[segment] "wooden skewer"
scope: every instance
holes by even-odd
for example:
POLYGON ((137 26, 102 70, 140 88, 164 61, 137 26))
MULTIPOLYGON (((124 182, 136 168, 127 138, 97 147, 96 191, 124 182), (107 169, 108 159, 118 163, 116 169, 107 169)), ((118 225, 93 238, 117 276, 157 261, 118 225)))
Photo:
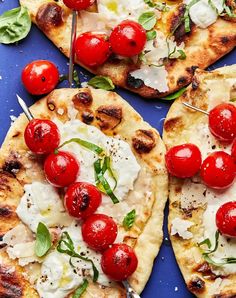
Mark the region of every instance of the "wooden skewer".
POLYGON ((198 111, 205 114, 209 116, 209 112, 206 111, 192 105, 186 102, 182 102, 182 104, 189 108, 194 109, 192 110, 198 111))
POLYGON ((16 94, 18 101, 18 102, 22 109, 29 121, 33 120, 34 118, 32 114, 26 104, 24 100, 17 94, 16 94))

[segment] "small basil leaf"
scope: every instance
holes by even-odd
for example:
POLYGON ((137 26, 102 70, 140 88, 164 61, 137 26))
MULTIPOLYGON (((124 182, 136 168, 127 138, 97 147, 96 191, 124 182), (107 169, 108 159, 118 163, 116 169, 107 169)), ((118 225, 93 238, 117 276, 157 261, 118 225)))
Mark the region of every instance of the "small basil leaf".
POLYGON ((27 8, 26 8, 22 6, 21 7, 15 8, 11 10, 7 11, 0 16, 0 43, 6 44, 10 44, 21 40, 27 36, 31 28, 31 21, 27 8))
POLYGON ((89 85, 95 88, 107 90, 107 91, 114 90, 115 88, 115 86, 112 81, 109 77, 99 76, 95 76, 88 82, 88 86, 89 85))
POLYGON ((87 288, 89 283, 88 284, 88 280, 85 279, 81 285, 79 285, 81 286, 77 288, 72 297, 73 298, 80 298, 82 294, 86 291, 87 288))
POLYGON ((51 237, 48 229, 41 221, 38 225, 36 234, 35 253, 38 257, 41 257, 45 255, 51 247, 52 246, 51 237))
POLYGON ((136 210, 134 209, 128 213, 125 217, 123 221, 123 225, 126 230, 129 230, 133 225, 135 221, 136 217, 136 210))
POLYGON ((154 29, 153 31, 149 31, 146 33, 147 39, 148 40, 152 40, 156 38, 156 32, 154 29))
POLYGON ((210 249, 212 245, 210 239, 208 238, 202 241, 203 242, 198 243, 198 246, 207 245, 208 249, 210 249))
POLYGON ((179 97, 186 91, 187 87, 184 87, 182 88, 176 92, 169 95, 161 99, 166 100, 173 100, 179 97))
POLYGON ((153 1, 149 0, 144 0, 145 3, 150 7, 155 7, 155 3, 153 1))
POLYGON ((139 17, 138 22, 142 25, 145 30, 149 30, 153 29, 157 21, 157 18, 154 12, 146 12, 144 13, 139 17))
POLYGON ((75 70, 74 69, 73 73, 74 87, 79 88, 81 85, 79 76, 77 71, 75 70))
POLYGON ((177 58, 181 60, 185 60, 187 56, 186 55, 184 51, 182 50, 177 50, 177 52, 181 55, 177 58))

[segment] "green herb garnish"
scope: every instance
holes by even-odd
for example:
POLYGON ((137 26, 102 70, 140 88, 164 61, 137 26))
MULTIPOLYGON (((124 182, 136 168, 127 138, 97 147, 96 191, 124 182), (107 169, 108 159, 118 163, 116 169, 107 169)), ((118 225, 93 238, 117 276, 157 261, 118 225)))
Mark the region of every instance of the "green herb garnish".
POLYGON ((89 284, 87 279, 85 279, 81 285, 77 288, 72 297, 73 298, 80 298, 81 296, 86 290, 88 286, 88 284, 89 284))
POLYGON ((184 87, 178 90, 178 91, 171 94, 161 99, 166 100, 173 100, 179 97, 186 91, 187 87, 184 87))
POLYGON ((135 221, 136 217, 136 210, 134 209, 128 213, 123 220, 123 225, 126 230, 129 230, 133 225, 135 221))
MULTIPOLYGON (((98 159, 94 164, 94 167, 96 179, 96 184, 98 188, 106 193, 111 199, 114 204, 120 203, 117 197, 115 195, 104 175, 106 171, 104 167, 104 161, 102 166, 102 159, 98 159), (101 188, 102 185, 102 190, 101 188)), ((115 181, 115 183, 117 183, 113 173, 112 172, 112 177, 115 181)), ((106 160, 106 157, 105 158, 106 160)), ((110 166, 109 167, 110 169, 110 166)))
POLYGON ((74 244, 68 232, 63 232, 57 246, 57 251, 61 253, 64 253, 72 257, 73 258, 78 258, 84 261, 88 262, 92 264, 93 274, 93 282, 96 282, 98 278, 99 274, 98 270, 97 269, 92 260, 79 254, 75 252, 74 244))
POLYGON ((57 154, 59 149, 67 144, 74 142, 91 151, 95 153, 100 154, 104 152, 104 150, 100 147, 92 143, 79 138, 73 138, 71 139, 67 141, 66 141, 62 144, 55 150, 55 154, 57 154))
POLYGON ((156 38, 156 32, 157 31, 154 30, 146 32, 147 41, 148 40, 152 40, 156 38))
POLYGON ((109 77, 101 76, 96 76, 89 80, 88 85, 93 87, 96 88, 106 90, 108 91, 116 89, 115 88, 115 86, 112 81, 109 77))
POLYGON ((51 247, 52 245, 51 236, 47 227, 41 221, 38 225, 36 233, 35 253, 37 257, 43 257, 48 251, 51 247))
POLYGON ((199 1, 200 0, 192 0, 187 6, 186 4, 185 10, 184 17, 183 17, 185 29, 186 34, 187 33, 191 31, 190 24, 190 19, 189 12, 191 7, 199 1))
POLYGON ((6 44, 10 44, 21 40, 27 36, 31 28, 31 19, 29 14, 27 8, 26 8, 22 6, 5 12, 0 16, 0 43, 6 44))
MULTIPOLYGON (((75 70, 74 69, 73 74, 74 87, 78 88, 81 87, 80 79, 77 71, 75 70)), ((65 74, 61 74, 59 78, 59 83, 64 82, 62 81, 68 80, 69 77, 68 74, 64 75, 65 74)))
POLYGON ((143 13, 138 19, 138 22, 142 25, 145 30, 149 30, 153 29, 157 21, 157 18, 154 12, 147 12, 143 13))
POLYGON ((184 51, 182 50, 177 50, 177 51, 180 55, 178 58, 178 59, 183 60, 187 59, 186 58, 186 55, 184 51))

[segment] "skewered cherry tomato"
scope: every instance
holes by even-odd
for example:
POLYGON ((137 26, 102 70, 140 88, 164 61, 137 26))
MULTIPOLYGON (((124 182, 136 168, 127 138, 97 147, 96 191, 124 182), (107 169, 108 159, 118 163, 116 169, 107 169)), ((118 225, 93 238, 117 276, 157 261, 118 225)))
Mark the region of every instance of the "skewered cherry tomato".
POLYGON ((104 34, 94 34, 90 32, 86 32, 88 33, 84 33, 78 37, 75 43, 75 51, 77 58, 80 62, 86 66, 91 67, 96 67, 101 65, 107 60, 111 53, 111 50, 110 43, 107 38, 104 34))
POLYGON ((232 145, 231 151, 231 155, 234 160, 236 166, 236 137, 232 145))
POLYGON ((82 233, 83 239, 88 245, 90 247, 95 250, 101 251, 106 249, 110 246, 109 245, 113 244, 117 236, 117 226, 114 220, 110 217, 104 214, 94 214, 89 217, 85 221, 82 226, 82 233))
POLYGON ((52 62, 45 60, 38 60, 30 63, 26 65, 22 72, 22 81, 25 87, 28 92, 34 95, 41 95, 46 94, 50 92, 55 88, 59 81, 59 73, 57 68, 52 62))
POLYGON ((78 11, 80 10, 84 10, 88 8, 90 6, 96 1, 94 0, 63 0, 64 4, 71 9, 78 10, 78 11))
POLYGON ((200 169, 201 165, 202 158, 201 157, 201 153, 199 149, 196 145, 189 143, 181 145, 175 146, 169 149, 166 154, 165 158, 168 171, 171 175, 181 178, 185 178, 194 176, 200 169))
POLYGON ((56 187, 65 187, 71 184, 76 180, 78 172, 79 172, 79 164, 75 157, 71 154, 68 152, 63 151, 59 151, 57 154, 53 153, 50 154, 46 159, 44 165, 44 170, 47 181, 56 187))
POLYGON ((212 134, 218 139, 222 141, 228 142, 232 142, 236 136, 236 107, 232 104, 227 103, 223 103, 218 105, 209 112, 209 128, 212 134))
POLYGON ((221 233, 227 236, 234 237, 236 237, 236 201, 232 201, 234 202, 229 202, 222 205, 218 210, 216 214, 216 224, 218 228, 221 233))
POLYGON ((233 182, 235 177, 235 167, 234 162, 231 156, 225 152, 223 151, 218 151, 211 153, 203 162, 201 169, 201 176, 204 183, 211 188, 222 189, 229 187, 233 182))
POLYGON ((126 244, 122 243, 118 244, 114 244, 103 253, 101 261, 101 266, 103 271, 107 276, 113 280, 117 281, 121 281, 126 279, 136 270, 138 263, 138 261, 136 255, 134 251, 131 247, 126 244))
POLYGON ((102 196, 100 191, 93 185, 89 183, 83 182, 76 182, 69 186, 66 192, 64 201, 69 214, 74 217, 81 219, 82 218, 83 219, 93 214, 97 209, 101 203, 102 196))
POLYGON ((127 57, 131 57, 137 55, 141 53, 144 47, 147 40, 146 36, 146 32, 142 26, 138 23, 134 21, 127 20, 122 22, 118 25, 118 26, 114 28, 110 36, 110 40, 112 49, 114 53, 123 56, 127 57))
POLYGON ((25 130, 24 134, 25 142, 28 147, 33 153, 38 154, 47 154, 51 153, 54 149, 58 147, 60 140, 60 134, 56 124, 49 120, 37 119, 32 119, 28 124, 25 130))

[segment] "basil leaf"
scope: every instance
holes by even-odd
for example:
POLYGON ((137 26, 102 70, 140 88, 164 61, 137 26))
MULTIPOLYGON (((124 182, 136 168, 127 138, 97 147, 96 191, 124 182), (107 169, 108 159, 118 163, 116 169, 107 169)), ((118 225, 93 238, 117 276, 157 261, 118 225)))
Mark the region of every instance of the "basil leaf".
POLYGON ((94 167, 96 178, 96 184, 99 188, 100 184, 101 184, 105 192, 111 199, 114 204, 120 203, 118 199, 113 192, 108 182, 104 176, 101 164, 102 160, 100 159, 99 159, 94 163, 94 167))
POLYGON ((10 44, 21 40, 27 36, 31 28, 31 21, 27 8, 26 8, 22 6, 21 7, 15 8, 11 10, 7 11, 0 16, 0 43, 6 44, 10 44))
POLYGON ((71 139, 67 141, 66 141, 62 144, 55 150, 55 154, 59 153, 58 152, 58 148, 59 149, 67 144, 74 142, 77 143, 83 147, 86 147, 84 148, 88 149, 93 152, 99 154, 103 153, 104 150, 100 147, 95 144, 89 142, 79 138, 73 138, 71 139))
POLYGON ((154 1, 148 0, 144 0, 145 3, 150 7, 155 7, 155 3, 152 2, 154 1))
POLYGON ((236 102, 236 98, 233 98, 229 100, 232 102, 236 102))
POLYGON ((215 234, 215 245, 213 249, 206 252, 207 254, 211 254, 217 250, 219 243, 219 236, 220 234, 218 230, 217 230, 215 234))
POLYGON ((232 257, 227 257, 229 258, 223 258, 224 261, 228 264, 236 263, 236 258, 232 257))
POLYGON ((96 76, 89 80, 88 85, 93 87, 96 88, 106 90, 108 91, 116 89, 115 88, 115 86, 112 81, 109 77, 101 76, 96 76))
POLYGON ((168 7, 167 8, 167 3, 157 3, 155 7, 155 8, 159 10, 160 11, 167 12, 171 9, 168 7))
POLYGON ((38 257, 41 257, 45 255, 51 247, 52 246, 51 237, 48 229, 41 221, 38 225, 36 234, 35 253, 38 257))
POLYGON ((212 245, 210 239, 208 238, 202 241, 203 242, 198 243, 198 246, 207 245, 208 249, 210 249, 212 245))
POLYGON ((75 70, 74 69, 73 74, 74 86, 75 88, 79 88, 81 85, 79 76, 77 71, 75 70))
MULTIPOLYGON (((96 282, 98 278, 99 274, 98 270, 97 269, 92 260, 79 254, 75 252, 74 244, 68 232, 63 232, 57 246, 57 251, 61 253, 64 253, 70 256, 71 257, 78 258, 84 261, 91 263, 93 271, 93 282, 96 282)), ((72 267, 74 267, 72 262, 71 258, 69 262, 72 267)))
POLYGON ((149 30, 153 29, 157 21, 157 18, 154 12, 147 12, 143 13, 138 19, 138 22, 142 25, 145 30, 149 30))
POLYGON ((215 262, 211 257, 210 258, 208 254, 203 253, 203 257, 206 261, 206 262, 215 266, 221 266, 227 264, 225 262, 219 263, 215 262))
POLYGON ((77 288, 72 297, 73 298, 80 298, 81 296, 86 290, 88 286, 88 284, 89 284, 87 279, 85 279, 79 288, 77 288))
POLYGON ((177 50, 177 51, 180 55, 178 58, 178 59, 183 60, 187 59, 186 58, 186 55, 184 51, 182 50, 177 50))
POLYGON ((167 96, 161 99, 166 100, 171 100, 175 99, 179 97, 186 91, 187 87, 184 87, 178 90, 178 91, 167 96))
POLYGON ((128 213, 125 217, 123 221, 123 225, 126 230, 129 230, 133 225, 135 221, 136 217, 136 210, 134 209, 128 213))
POLYGON ((148 31, 146 34, 147 40, 152 40, 156 38, 156 31, 154 30, 152 31, 148 31))

